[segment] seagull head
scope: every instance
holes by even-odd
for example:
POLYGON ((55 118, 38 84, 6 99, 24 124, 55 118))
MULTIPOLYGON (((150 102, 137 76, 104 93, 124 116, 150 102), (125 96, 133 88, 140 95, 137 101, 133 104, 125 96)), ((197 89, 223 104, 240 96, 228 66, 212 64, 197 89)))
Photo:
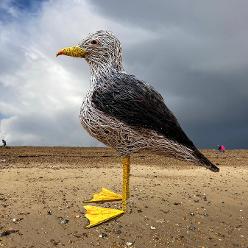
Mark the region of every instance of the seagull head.
POLYGON ((78 45, 61 49, 57 54, 57 56, 62 55, 66 55, 68 56, 84 58, 88 63, 93 71, 105 70, 107 68, 113 68, 117 70, 123 70, 122 65, 122 53, 121 44, 119 40, 110 32, 101 30, 93 34, 91 34, 80 42, 78 45))

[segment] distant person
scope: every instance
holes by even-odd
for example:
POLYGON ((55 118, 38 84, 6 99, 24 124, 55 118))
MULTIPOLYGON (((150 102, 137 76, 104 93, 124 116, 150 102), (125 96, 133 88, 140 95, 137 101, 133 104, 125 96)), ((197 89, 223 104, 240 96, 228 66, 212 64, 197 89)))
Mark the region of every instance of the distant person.
POLYGON ((2 138, 3 147, 6 147, 7 146, 7 142, 3 139, 2 138))
POLYGON ((224 154, 225 150, 225 146, 224 145, 220 145, 218 148, 219 152, 223 152, 224 154))

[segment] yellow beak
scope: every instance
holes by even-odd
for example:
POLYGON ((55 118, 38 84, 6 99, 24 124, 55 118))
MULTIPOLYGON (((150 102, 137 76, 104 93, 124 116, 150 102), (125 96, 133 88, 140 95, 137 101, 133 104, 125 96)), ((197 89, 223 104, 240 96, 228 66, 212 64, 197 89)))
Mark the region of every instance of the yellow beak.
POLYGON ((86 50, 78 46, 73 46, 71 47, 67 47, 62 49, 58 52, 56 56, 63 55, 65 55, 75 57, 79 57, 84 58, 86 54, 86 50))

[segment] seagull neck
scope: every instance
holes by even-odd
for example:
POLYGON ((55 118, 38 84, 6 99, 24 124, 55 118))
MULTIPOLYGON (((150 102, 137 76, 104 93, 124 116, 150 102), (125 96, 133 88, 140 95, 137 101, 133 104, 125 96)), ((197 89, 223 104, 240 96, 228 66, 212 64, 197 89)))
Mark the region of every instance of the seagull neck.
POLYGON ((123 67, 115 66, 107 64, 98 64, 97 66, 95 65, 96 66, 91 65, 90 67, 91 77, 91 82, 94 84, 92 85, 98 84, 96 83, 103 80, 101 79, 105 79, 113 76, 113 74, 119 73, 124 71, 123 67))

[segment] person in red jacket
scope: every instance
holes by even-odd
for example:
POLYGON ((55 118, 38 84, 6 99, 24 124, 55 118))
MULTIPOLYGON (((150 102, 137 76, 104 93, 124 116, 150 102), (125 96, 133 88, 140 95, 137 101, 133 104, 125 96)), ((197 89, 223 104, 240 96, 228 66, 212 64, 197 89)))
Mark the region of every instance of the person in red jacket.
POLYGON ((224 145, 220 145, 218 148, 219 151, 221 152, 225 152, 225 146, 224 145))

